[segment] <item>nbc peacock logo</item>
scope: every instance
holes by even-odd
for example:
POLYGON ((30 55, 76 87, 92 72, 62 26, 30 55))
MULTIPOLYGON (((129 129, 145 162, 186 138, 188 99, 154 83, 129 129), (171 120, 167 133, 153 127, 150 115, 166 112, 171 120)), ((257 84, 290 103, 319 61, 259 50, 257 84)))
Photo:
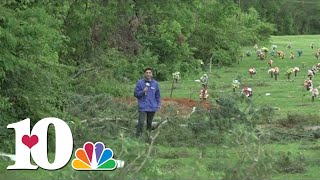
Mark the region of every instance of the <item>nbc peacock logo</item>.
POLYGON ((105 148, 104 144, 101 142, 97 142, 94 144, 91 142, 86 142, 83 146, 83 148, 78 148, 75 153, 76 158, 72 161, 72 167, 76 170, 113 170, 117 167, 117 163, 113 157, 113 153, 112 149, 108 148, 105 148))

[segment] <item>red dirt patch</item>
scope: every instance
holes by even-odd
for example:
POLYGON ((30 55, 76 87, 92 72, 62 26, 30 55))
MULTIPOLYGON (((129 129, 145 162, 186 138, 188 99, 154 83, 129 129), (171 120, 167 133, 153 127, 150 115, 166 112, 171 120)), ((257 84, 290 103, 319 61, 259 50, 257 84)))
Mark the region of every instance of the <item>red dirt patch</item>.
MULTIPOLYGON (((161 100, 162 106, 159 112, 159 114, 166 114, 170 113, 170 109, 175 110, 176 110, 177 115, 181 116, 185 116, 191 113, 193 107, 197 107, 200 106, 206 109, 210 109, 212 106, 207 102, 202 102, 191 99, 185 98, 162 98, 161 100)), ((137 104, 137 100, 134 98, 117 98, 113 99, 114 102, 123 103, 124 103, 130 106, 136 106, 137 104)))
POLYGON ((170 106, 175 108, 177 111, 177 115, 181 116, 185 116, 189 115, 192 111, 193 107, 201 106, 202 107, 208 109, 210 108, 210 104, 206 102, 194 101, 196 100, 185 98, 162 98, 162 107, 160 111, 160 113, 167 114, 166 110, 170 107, 170 106))
POLYGON ((162 103, 165 102, 175 102, 179 104, 180 105, 186 106, 187 107, 192 108, 196 106, 200 106, 204 108, 208 109, 210 108, 210 104, 207 102, 202 102, 191 99, 185 98, 162 98, 162 103))

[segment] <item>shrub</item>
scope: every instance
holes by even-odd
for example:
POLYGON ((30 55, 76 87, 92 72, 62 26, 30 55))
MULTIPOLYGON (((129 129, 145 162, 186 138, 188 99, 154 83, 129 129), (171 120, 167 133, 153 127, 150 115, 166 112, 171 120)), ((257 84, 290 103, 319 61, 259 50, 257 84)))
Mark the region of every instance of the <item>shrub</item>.
POLYGON ((253 112, 254 114, 252 116, 253 121, 257 122, 270 123, 271 123, 274 117, 275 113, 274 107, 270 105, 265 105, 261 107, 253 112))
POLYGON ((169 121, 168 123, 163 125, 160 131, 161 131, 157 139, 156 144, 161 144, 174 147, 187 146, 189 146, 195 143, 194 140, 194 135, 190 129, 184 126, 182 126, 178 123, 173 122, 169 121))

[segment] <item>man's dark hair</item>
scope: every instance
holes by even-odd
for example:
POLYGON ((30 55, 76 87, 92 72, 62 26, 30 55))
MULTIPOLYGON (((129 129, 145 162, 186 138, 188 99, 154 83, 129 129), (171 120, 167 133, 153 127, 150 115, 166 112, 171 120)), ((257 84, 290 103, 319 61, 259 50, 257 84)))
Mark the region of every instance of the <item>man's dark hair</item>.
POLYGON ((144 69, 144 73, 148 70, 152 71, 152 68, 150 67, 148 67, 144 69))

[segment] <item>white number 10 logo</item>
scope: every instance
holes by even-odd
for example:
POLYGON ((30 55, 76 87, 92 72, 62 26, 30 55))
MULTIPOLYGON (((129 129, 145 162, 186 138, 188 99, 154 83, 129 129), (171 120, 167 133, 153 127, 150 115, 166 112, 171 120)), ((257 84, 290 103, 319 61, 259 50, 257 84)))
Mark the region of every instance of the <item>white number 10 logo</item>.
POLYGON ((71 131, 69 127, 63 120, 56 118, 51 117, 42 119, 36 123, 30 134, 30 119, 26 119, 16 123, 9 124, 6 128, 13 128, 15 131, 15 149, 16 159, 15 164, 7 167, 7 169, 37 169, 39 165, 42 169, 53 170, 59 169, 66 165, 70 159, 72 154, 73 146, 73 139, 71 131), (47 134, 48 128, 51 123, 55 129, 55 158, 53 163, 49 163, 47 155, 47 134), (37 165, 32 165, 30 161, 30 152, 32 158, 37 165))

